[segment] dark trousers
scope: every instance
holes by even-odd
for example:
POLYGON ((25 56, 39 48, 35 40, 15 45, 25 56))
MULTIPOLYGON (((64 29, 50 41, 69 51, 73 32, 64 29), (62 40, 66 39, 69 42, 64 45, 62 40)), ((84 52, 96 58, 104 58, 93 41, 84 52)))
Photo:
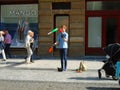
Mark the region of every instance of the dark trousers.
POLYGON ((67 48, 61 48, 60 50, 60 54, 61 64, 61 68, 64 70, 68 69, 67 68, 67 48))
MULTIPOLYGON (((33 56, 32 54, 30 61, 31 63, 33 60, 33 56)), ((32 49, 33 43, 30 44, 31 49, 32 49)))
POLYGON ((6 57, 7 55, 10 59, 11 58, 10 47, 11 44, 5 44, 5 51, 6 57))

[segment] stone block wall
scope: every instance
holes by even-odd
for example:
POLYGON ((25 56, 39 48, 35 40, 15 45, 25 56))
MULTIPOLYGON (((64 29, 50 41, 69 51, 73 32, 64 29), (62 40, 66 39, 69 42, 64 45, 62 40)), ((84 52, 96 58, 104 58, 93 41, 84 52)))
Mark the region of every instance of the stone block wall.
POLYGON ((54 28, 54 15, 57 14, 68 14, 69 16, 69 33, 68 31, 69 37, 69 48, 68 53, 69 51, 69 57, 75 56, 77 57, 85 55, 85 0, 39 0, 39 19, 38 17, 39 25, 39 37, 38 41, 39 39, 38 55, 42 56, 46 55, 44 56, 49 56, 52 54, 48 53, 48 48, 49 50, 50 45, 52 45, 53 41, 53 36, 54 38, 53 34, 49 36, 46 34, 54 28), (52 2, 70 2, 71 4, 71 9, 69 10, 52 10, 52 2))

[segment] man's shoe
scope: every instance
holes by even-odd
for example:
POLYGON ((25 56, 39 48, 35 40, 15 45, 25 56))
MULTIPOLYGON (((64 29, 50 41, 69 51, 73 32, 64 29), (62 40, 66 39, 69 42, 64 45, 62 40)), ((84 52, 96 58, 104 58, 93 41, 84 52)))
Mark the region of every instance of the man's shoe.
POLYGON ((6 59, 1 60, 4 61, 6 61, 6 59))
POLYGON ((27 59, 27 57, 24 57, 24 59, 27 59))
POLYGON ((62 72, 64 70, 61 68, 57 68, 58 70, 58 72, 62 72))
POLYGON ((31 61, 31 63, 34 63, 34 61, 31 61))
POLYGON ((64 71, 67 71, 67 69, 64 69, 64 71))

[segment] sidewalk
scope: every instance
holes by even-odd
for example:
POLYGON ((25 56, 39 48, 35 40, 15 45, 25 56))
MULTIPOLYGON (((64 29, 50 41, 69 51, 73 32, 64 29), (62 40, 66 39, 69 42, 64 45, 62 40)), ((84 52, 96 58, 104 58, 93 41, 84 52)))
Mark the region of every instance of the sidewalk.
POLYGON ((51 59, 41 59, 35 60, 35 63, 30 64, 26 64, 24 63, 24 59, 9 59, 5 62, 0 62, 0 80, 15 80, 32 81, 36 81, 59 82, 67 82, 84 83, 103 83, 118 84, 118 81, 112 80, 110 77, 109 79, 105 77, 104 72, 103 70, 103 75, 102 79, 100 79, 98 78, 98 74, 97 70, 101 68, 102 67, 104 63, 100 60, 94 59, 88 59, 84 60, 85 63, 88 69, 88 70, 81 73, 77 73, 75 70, 79 67, 80 60, 81 61, 84 59, 68 59, 68 70, 63 72, 59 72, 57 71, 57 67, 60 67, 60 60, 58 59, 54 59, 54 61, 51 57, 51 59))

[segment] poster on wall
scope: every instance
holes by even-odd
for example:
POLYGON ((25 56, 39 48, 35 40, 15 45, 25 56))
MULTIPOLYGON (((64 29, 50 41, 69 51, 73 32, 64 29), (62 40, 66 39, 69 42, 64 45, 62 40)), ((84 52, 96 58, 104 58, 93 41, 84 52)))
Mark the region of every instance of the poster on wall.
POLYGON ((12 37, 12 42, 11 47, 16 48, 24 48, 24 41, 27 34, 28 30, 32 30, 34 32, 35 46, 38 46, 38 42, 37 44, 38 40, 38 5, 36 4, 26 4, 28 5, 22 4, 24 5, 2 5, 1 8, 1 27, 0 29, 2 30, 6 30, 4 29, 8 30, 12 37))

